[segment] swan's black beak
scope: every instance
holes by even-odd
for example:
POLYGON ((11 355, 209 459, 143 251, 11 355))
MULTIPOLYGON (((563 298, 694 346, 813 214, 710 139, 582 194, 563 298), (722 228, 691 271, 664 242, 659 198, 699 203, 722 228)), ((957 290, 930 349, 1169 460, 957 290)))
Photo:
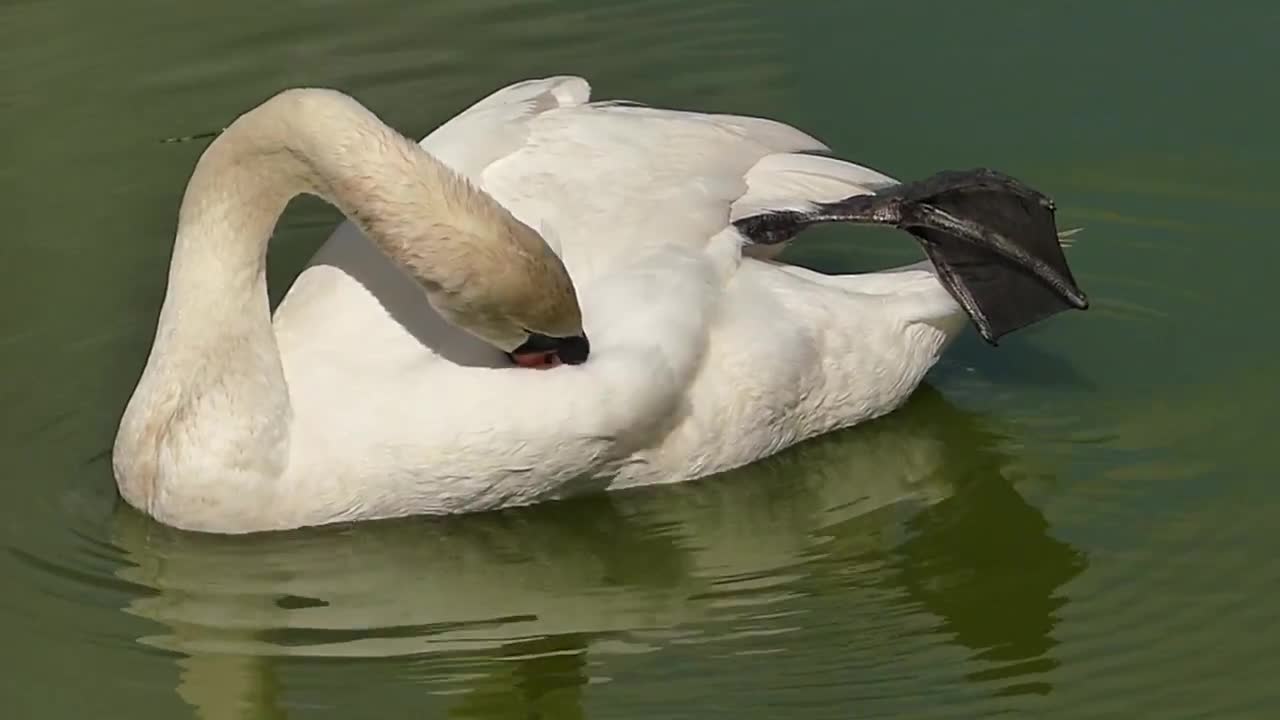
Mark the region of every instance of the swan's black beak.
POLYGON ((553 337, 537 333, 530 333, 528 339, 520 346, 508 354, 514 363, 523 367, 527 367, 544 369, 563 364, 577 365, 585 362, 589 356, 590 348, 589 341, 585 336, 553 337))

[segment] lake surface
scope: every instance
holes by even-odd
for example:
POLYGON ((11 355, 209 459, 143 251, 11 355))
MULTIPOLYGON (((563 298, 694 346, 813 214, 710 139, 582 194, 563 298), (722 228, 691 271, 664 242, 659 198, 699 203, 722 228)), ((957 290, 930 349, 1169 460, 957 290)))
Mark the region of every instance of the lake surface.
MULTIPOLYGON (((0 705, 6 718, 664 718, 1045 717, 1262 718, 1280 714, 1280 561, 1275 558, 1280 499, 1275 453, 1280 351, 1271 282, 1280 254, 1276 236, 1280 6, 1270 2, 914 3, 622 0, 290 1, 193 3, 7 0, 0 12, 0 412, 0 705), (205 140, 162 142, 213 130, 283 86, 324 84, 351 92, 402 131, 418 138, 480 96, 515 79, 569 72, 589 76, 598 96, 779 117, 818 135, 844 155, 908 179, 949 167, 994 166, 1029 181, 1058 200, 1060 227, 1085 227, 1069 256, 1094 308, 1058 317, 989 349, 971 332, 954 347, 907 407, 883 420, 824 438, 738 473, 697 483, 468 518, 400 521, 230 540, 175 532, 145 519, 116 500, 107 451, 153 333, 180 194, 205 140)), ((791 256, 826 271, 858 271, 912 258, 919 252, 904 234, 838 228, 808 235, 791 256)), ((340 217, 321 202, 298 201, 281 222, 270 261, 277 298, 340 217)))

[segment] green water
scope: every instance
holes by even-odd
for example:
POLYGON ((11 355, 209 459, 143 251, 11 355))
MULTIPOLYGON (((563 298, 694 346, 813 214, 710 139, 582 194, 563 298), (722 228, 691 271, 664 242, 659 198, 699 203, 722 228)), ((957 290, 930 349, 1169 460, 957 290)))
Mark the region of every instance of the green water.
MULTIPOLYGON (((7 718, 683 718, 1040 717, 1265 718, 1280 714, 1280 561, 1276 561, 1278 350, 1270 277, 1280 258, 1275 230, 1280 7, 1271 2, 897 2, 388 0, 189 3, 7 0, 0 12, 0 468, 0 714, 7 718), (106 452, 155 326, 179 194, 204 142, 160 142, 213 129, 283 86, 317 84, 347 89, 407 134, 420 136, 479 96, 514 79, 566 72, 588 75, 600 96, 773 116, 801 125, 847 155, 908 179, 943 168, 988 165, 1011 172, 1056 197, 1062 227, 1085 227, 1069 257, 1094 309, 1053 319, 990 350, 971 334, 958 343, 909 405, 887 419, 816 441, 738 474, 703 482, 478 517, 407 521, 237 539, 185 535, 151 523, 117 502, 106 452)), ((916 256, 908 237, 886 232, 827 230, 806 239, 794 259, 829 270, 861 270, 916 256)), ((282 221, 270 262, 277 297, 339 217, 319 202, 297 202, 282 221)))

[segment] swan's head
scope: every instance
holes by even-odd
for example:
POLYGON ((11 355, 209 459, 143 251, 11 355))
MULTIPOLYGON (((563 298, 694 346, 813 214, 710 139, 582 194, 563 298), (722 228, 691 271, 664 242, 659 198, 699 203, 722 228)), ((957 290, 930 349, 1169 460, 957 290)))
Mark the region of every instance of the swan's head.
POLYGON ((329 194, 349 199, 344 209, 386 253, 421 283, 431 304, 445 320, 508 354, 517 364, 536 367, 585 363, 589 352, 576 292, 566 267, 537 231, 520 221, 492 197, 406 139, 388 130, 379 160, 404 175, 390 175, 385 166, 380 169, 392 180, 355 172, 329 194))
POLYGON ((434 245, 444 257, 436 254, 431 273, 433 282, 424 283, 432 306, 449 322, 507 353, 517 365, 543 368, 563 364, 585 363, 589 353, 589 343, 583 329, 582 316, 574 285, 562 261, 534 230, 507 215, 506 222, 475 225, 468 223, 437 224, 435 230, 446 237, 434 245))

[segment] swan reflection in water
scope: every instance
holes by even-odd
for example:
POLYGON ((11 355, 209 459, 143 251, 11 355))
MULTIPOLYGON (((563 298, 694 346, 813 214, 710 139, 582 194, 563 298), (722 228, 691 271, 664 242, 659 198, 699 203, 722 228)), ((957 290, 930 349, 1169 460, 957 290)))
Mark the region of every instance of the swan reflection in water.
POLYGON ((247 537, 193 535, 165 528, 122 506, 114 519, 115 539, 133 563, 118 575, 152 591, 131 601, 127 611, 156 622, 160 629, 139 642, 179 653, 179 695, 207 717, 257 717, 284 712, 289 682, 277 678, 284 657, 339 658, 344 673, 356 673, 363 659, 400 657, 401 671, 443 696, 415 692, 416 707, 443 703, 456 717, 536 705, 558 716, 581 715, 581 691, 594 672, 587 664, 624 653, 671 652, 695 643, 748 644, 742 625, 778 625, 767 642, 778 648, 829 642, 837 653, 866 653, 868 663, 892 664, 897 654, 876 653, 907 633, 930 633, 965 651, 964 677, 997 693, 1049 693, 1055 613, 1065 599, 1058 589, 1084 568, 1084 557, 1052 535, 1042 514, 1022 498, 1006 476, 1012 463, 982 419, 950 405, 938 392, 924 385, 903 410, 867 425, 825 437, 724 477, 482 515, 390 521, 247 537))

